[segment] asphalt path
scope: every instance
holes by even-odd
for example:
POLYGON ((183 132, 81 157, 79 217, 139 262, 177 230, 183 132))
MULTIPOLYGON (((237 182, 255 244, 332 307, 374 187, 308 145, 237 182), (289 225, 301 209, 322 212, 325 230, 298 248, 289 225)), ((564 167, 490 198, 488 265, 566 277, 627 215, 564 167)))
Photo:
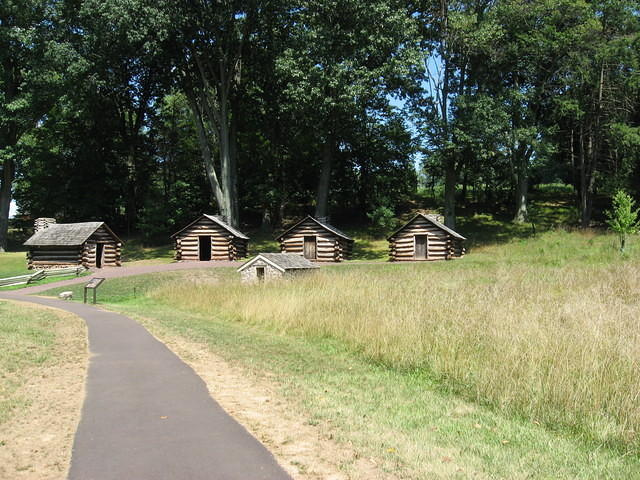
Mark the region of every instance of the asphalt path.
POLYGON ((78 428, 75 437, 69 476, 70 480, 216 480, 290 479, 289 475, 280 467, 267 449, 232 418, 211 398, 204 382, 196 373, 138 323, 126 316, 79 303, 23 295, 24 290, 0 293, 0 298, 30 302, 61 309, 83 317, 88 327, 90 358, 86 387, 86 395, 78 428))

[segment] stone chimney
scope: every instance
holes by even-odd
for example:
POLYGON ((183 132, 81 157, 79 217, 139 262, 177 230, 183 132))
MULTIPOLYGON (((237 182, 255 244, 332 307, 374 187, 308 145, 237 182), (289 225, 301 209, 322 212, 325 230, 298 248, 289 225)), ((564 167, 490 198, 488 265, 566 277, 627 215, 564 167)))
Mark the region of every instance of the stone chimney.
POLYGON ((38 218, 35 220, 34 227, 34 233, 36 233, 47 228, 51 225, 56 223, 56 220, 53 218, 38 218))

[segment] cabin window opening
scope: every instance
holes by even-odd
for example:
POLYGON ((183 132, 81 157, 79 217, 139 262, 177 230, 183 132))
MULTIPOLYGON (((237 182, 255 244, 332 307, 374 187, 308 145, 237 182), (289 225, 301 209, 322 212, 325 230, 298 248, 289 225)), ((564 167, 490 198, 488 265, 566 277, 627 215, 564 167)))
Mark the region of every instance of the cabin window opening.
POLYGON ((417 260, 428 260, 428 239, 427 235, 416 235, 415 237, 414 258, 417 260))
POLYGON ((315 260, 317 257, 317 236, 304 236, 304 245, 303 254, 305 259, 315 260))
POLYGON ((211 261, 211 236, 199 236, 199 261, 211 261))
POLYGON ((100 243, 96 243, 96 251, 95 264, 97 268, 102 268, 103 261, 104 245, 100 243))
POLYGON ((258 282, 259 281, 264 281, 265 277, 265 267, 256 267, 256 273, 258 282))

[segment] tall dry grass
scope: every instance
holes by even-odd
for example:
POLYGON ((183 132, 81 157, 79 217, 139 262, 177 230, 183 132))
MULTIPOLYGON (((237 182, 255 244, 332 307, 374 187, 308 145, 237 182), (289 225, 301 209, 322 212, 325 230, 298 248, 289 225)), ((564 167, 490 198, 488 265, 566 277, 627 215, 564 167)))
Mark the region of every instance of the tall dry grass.
POLYGON ((293 281, 246 286, 230 281, 218 285, 191 283, 159 287, 150 296, 183 310, 225 316, 244 322, 316 337, 330 336, 342 340, 369 357, 400 368, 423 369, 463 395, 558 429, 567 429, 636 454, 640 445, 640 268, 637 262, 592 265, 576 264, 549 267, 499 262, 471 268, 452 262, 443 267, 430 264, 395 266, 366 266, 325 269, 315 275, 293 281))

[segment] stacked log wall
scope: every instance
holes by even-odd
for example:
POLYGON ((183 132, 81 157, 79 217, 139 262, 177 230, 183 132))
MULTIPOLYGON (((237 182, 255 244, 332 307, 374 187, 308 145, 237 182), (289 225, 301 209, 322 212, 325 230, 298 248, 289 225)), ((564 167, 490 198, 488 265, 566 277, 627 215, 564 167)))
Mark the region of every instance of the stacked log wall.
POLYGON ((28 269, 41 269, 63 267, 82 265, 82 248, 75 246, 65 246, 61 247, 55 246, 44 246, 42 247, 30 247, 27 254, 28 269))
POLYGON ((389 240, 389 252, 390 260, 395 261, 442 260, 464 256, 464 249, 462 241, 454 237, 447 232, 441 229, 422 217, 418 217, 389 240), (427 259, 415 259, 415 235, 427 235, 427 259))
POLYGON ((281 246, 281 252, 304 255, 304 236, 316 236, 316 257, 315 261, 322 262, 338 262, 349 259, 351 254, 353 242, 342 238, 330 232, 311 220, 307 220, 299 225, 293 230, 289 232, 280 240, 281 246))
POLYGON ((248 248, 248 240, 237 237, 216 223, 205 217, 179 234, 175 238, 175 256, 176 260, 190 261, 199 261, 199 236, 211 236, 211 260, 234 260, 246 257, 248 248))
POLYGON ((103 225, 91 236, 85 244, 83 255, 83 263, 87 267, 91 267, 96 266, 96 244, 103 244, 103 259, 102 266, 121 266, 121 254, 122 244, 115 238, 111 234, 103 225))

